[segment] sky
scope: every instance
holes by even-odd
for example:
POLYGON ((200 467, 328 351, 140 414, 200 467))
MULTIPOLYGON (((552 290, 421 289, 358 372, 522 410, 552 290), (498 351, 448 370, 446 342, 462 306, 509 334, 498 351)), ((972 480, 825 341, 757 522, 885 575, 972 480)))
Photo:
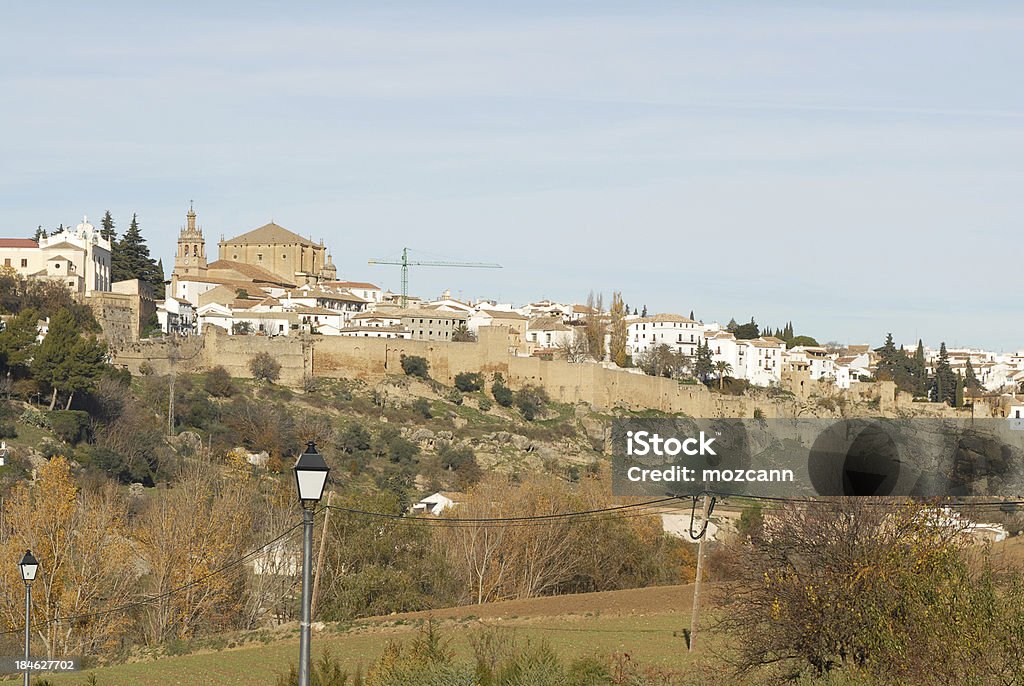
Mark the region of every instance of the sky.
POLYGON ((621 291, 629 307, 694 314, 703 321, 756 320, 829 341, 881 343, 889 330, 899 342, 1024 349, 1021 219, 1024 214, 1024 40, 1024 6, 1019 3, 706 3, 702 2, 334 3, 184 2, 7 3, 0 28, 0 236, 15 237, 111 211, 122 231, 136 211, 144 236, 170 272, 177 232, 192 199, 213 257, 217 241, 271 221, 328 244, 342 277, 399 289, 399 268, 366 265, 370 257, 395 257, 405 245, 419 258, 500 263, 502 270, 412 268, 410 290, 430 298, 447 288, 464 299, 585 301, 588 292, 621 291))

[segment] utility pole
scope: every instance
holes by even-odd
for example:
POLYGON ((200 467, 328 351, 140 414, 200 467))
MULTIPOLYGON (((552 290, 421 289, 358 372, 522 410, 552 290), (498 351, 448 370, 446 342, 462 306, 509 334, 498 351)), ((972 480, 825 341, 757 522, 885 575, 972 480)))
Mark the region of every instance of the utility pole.
POLYGON ((709 495, 706 491, 703 496, 703 510, 702 530, 698 542, 697 562, 693 596, 692 611, 690 629, 689 652, 694 652, 696 643, 698 624, 701 588, 707 524, 710 513, 709 508, 709 495))
POLYGON ((174 408, 175 396, 175 383, 176 369, 175 365, 177 354, 176 341, 172 334, 171 343, 168 353, 168 359, 170 364, 169 377, 168 423, 167 430, 167 436, 174 436, 175 406, 174 408))
POLYGON ((327 504, 325 512, 317 563, 312 589, 311 612, 311 619, 315 616, 315 612, 318 602, 318 596, 322 569, 324 561, 329 519, 331 510, 330 510, 333 494, 333 490, 327 494, 327 504))

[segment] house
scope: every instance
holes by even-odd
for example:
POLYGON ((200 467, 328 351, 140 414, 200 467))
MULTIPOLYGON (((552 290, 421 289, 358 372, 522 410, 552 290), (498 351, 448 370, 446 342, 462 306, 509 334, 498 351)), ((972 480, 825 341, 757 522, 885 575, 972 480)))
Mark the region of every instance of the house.
POLYGON ((414 515, 429 515, 438 516, 447 510, 456 507, 465 496, 461 493, 441 491, 433 494, 422 499, 410 507, 410 513, 414 515))
POLYGON ((836 381, 835 359, 824 347, 816 346, 795 346, 785 352, 784 362, 789 370, 796 371, 805 371, 809 373, 811 381, 825 379, 836 381))
POLYGON ((528 319, 525 315, 512 311, 484 309, 480 309, 470 315, 467 321, 467 327, 474 333, 478 333, 480 327, 487 326, 502 326, 512 328, 524 340, 527 329, 528 319))
POLYGON ((528 321, 526 329, 526 341, 541 349, 554 349, 563 348, 571 343, 575 334, 575 329, 565 324, 560 316, 544 316, 532 318, 528 321))
POLYGON ((628 355, 635 357, 662 345, 667 345, 674 352, 693 357, 703 335, 703 329, 698 322, 682 315, 666 313, 647 317, 640 317, 628 320, 626 351, 628 355))
POLYGON ((347 291, 356 295, 370 303, 379 303, 383 301, 384 292, 380 287, 368 282, 346 281, 328 281, 319 285, 326 290, 342 290, 347 291))
POLYGON ((757 386, 766 386, 780 382, 783 365, 783 352, 786 346, 781 340, 773 337, 763 337, 755 339, 736 339, 733 333, 721 330, 706 333, 707 344, 714 363, 725 362, 731 370, 727 375, 737 379, 744 379, 757 386))
POLYGON ((162 331, 169 334, 188 335, 195 333, 196 317, 196 311, 192 304, 186 301, 169 297, 162 300, 156 301, 156 314, 162 331))

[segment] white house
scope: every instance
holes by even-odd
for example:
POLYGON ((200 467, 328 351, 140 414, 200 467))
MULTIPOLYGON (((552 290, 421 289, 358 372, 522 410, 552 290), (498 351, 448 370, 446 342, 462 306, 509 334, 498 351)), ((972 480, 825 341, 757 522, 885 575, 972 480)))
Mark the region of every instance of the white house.
POLYGON ((186 301, 171 297, 156 302, 156 312, 161 330, 165 333, 175 333, 181 335, 189 335, 195 332, 196 318, 196 311, 192 304, 186 301))
POLYGON ((424 498, 411 506, 410 512, 415 515, 427 514, 437 516, 447 510, 457 506, 464 495, 460 493, 442 491, 433 494, 424 498))
POLYGON ((380 303, 383 299, 383 290, 378 286, 374 284, 366 282, 348 281, 332 281, 321 284, 322 288, 326 290, 340 290, 347 291, 354 294, 370 303, 380 303))
POLYGON ((662 345, 667 345, 675 352, 690 356, 694 355, 703 335, 703 329, 699 323, 685 316, 668 313, 628 320, 626 353, 634 357, 662 345))
POLYGON ((727 375, 737 379, 744 379, 757 386, 767 386, 780 381, 783 363, 783 352, 786 346, 781 340, 773 337, 763 337, 749 340, 737 339, 729 331, 719 330, 705 334, 713 362, 724 362, 730 366, 731 370, 727 375))
POLYGON ((545 316, 530 319, 527 324, 526 333, 526 341, 542 349, 551 349, 562 348, 571 343, 575 334, 574 328, 565 324, 559 316, 545 316))

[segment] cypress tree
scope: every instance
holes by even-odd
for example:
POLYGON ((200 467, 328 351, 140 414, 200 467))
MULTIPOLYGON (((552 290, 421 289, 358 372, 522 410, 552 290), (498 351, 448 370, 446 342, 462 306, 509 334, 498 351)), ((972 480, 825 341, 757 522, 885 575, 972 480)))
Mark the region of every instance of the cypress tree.
POLYGON ((923 343, 920 338, 913 359, 912 366, 913 374, 915 381, 915 394, 921 396, 926 396, 928 392, 929 381, 927 371, 927 365, 923 343))

